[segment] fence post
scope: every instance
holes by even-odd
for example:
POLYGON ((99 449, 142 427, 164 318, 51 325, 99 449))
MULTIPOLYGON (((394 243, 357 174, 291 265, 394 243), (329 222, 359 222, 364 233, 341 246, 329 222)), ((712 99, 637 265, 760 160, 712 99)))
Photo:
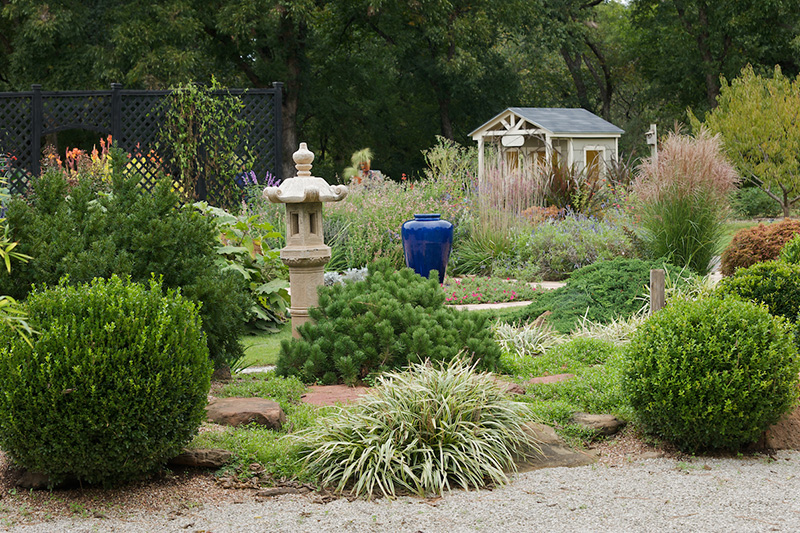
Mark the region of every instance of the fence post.
POLYGON ((37 84, 31 86, 33 92, 32 101, 32 115, 31 120, 32 124, 31 161, 31 171, 34 176, 39 176, 41 172, 40 162, 41 158, 41 141, 43 125, 43 107, 41 90, 43 85, 37 84))
POLYGON ((112 93, 111 98, 111 128, 112 142, 116 147, 121 138, 122 125, 121 108, 121 94, 122 84, 118 83, 111 83, 111 89, 112 93))
POLYGON ((652 314, 663 308, 665 304, 665 270, 661 269, 654 269, 650 271, 650 312, 652 314))
MULTIPOLYGON (((272 82, 274 91, 273 95, 274 115, 275 147, 275 155, 274 159, 275 163, 274 174, 277 180, 283 180, 282 171, 282 146, 283 141, 282 122, 282 92, 283 82, 272 82)), ((293 177, 288 175, 287 179, 293 177)))

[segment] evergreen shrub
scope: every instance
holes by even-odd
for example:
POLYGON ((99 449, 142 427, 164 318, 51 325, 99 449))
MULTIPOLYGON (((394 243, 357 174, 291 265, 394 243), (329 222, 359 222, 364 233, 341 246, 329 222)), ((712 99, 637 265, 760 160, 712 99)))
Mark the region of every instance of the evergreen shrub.
POLYGON ((407 267, 397 271, 385 260, 369 265, 369 274, 364 281, 319 288, 319 306, 308 311, 313 321, 298 327, 301 339, 282 342, 276 371, 281 375, 295 375, 307 382, 321 380, 326 383, 341 381, 351 384, 372 374, 424 361, 448 361, 462 352, 476 360, 479 368, 493 371, 499 360, 499 348, 493 339, 488 319, 484 316, 448 308, 444 304, 445 296, 436 278, 425 279, 407 267))
POLYGON ((786 263, 796 264, 800 264, 800 234, 796 234, 786 244, 781 250, 779 257, 779 260, 786 263))
POLYGON ((793 340, 792 327, 785 319, 771 316, 765 308, 736 298, 711 297, 693 301, 681 299, 653 315, 635 334, 629 346, 623 381, 623 389, 639 422, 645 430, 674 443, 684 451, 693 452, 705 449, 736 449, 755 441, 793 405, 797 399, 800 362, 793 340))
POLYGON ((745 299, 760 303, 766 304, 771 314, 783 317, 791 321, 795 321, 800 311, 800 265, 787 263, 780 261, 765 261, 753 265, 747 268, 740 268, 730 277, 722 279, 717 287, 717 291, 723 295, 733 294, 745 299))
POLYGON ((737 268, 745 268, 759 262, 777 259, 782 249, 796 234, 800 233, 800 221, 789 219, 785 219, 769 225, 761 224, 754 227, 743 229, 736 233, 730 243, 721 256, 721 271, 724 276, 731 276, 737 268))
POLYGON ((595 262, 574 272, 563 287, 550 291, 542 291, 535 296, 531 304, 516 311, 504 314, 504 320, 510 322, 533 320, 548 310, 552 313, 546 320, 554 329, 562 333, 569 333, 583 317, 595 323, 606 323, 620 317, 629 317, 643 307, 649 283, 651 269, 666 269, 672 279, 679 280, 692 274, 662 261, 648 261, 618 257, 612 260, 595 262))
POLYGON ((732 195, 731 199, 731 203, 736 215, 745 218, 749 219, 757 217, 777 217, 781 215, 782 211, 780 205, 770 197, 760 187, 750 186, 737 189, 732 195))
POLYGON ((130 276, 133 281, 145 282, 154 274, 163 278, 163 288, 180 288, 184 296, 202 305, 200 309, 211 358, 216 367, 228 365, 244 355, 238 341, 253 303, 246 291, 244 279, 233 271, 223 272, 216 263, 218 231, 214 222, 191 208, 182 208, 169 180, 163 180, 151 194, 142 194, 136 176, 126 177, 115 169, 124 169, 127 160, 113 149, 112 194, 98 194, 87 179, 70 184, 62 172, 49 171, 33 182, 33 199, 28 203, 19 199, 9 205, 7 219, 13 240, 19 241, 18 250, 32 257, 25 268, 15 269, 12 273, 0 272, 0 294, 7 294, 23 300, 31 290, 32 284, 57 284, 63 275, 68 275, 71 283, 90 282, 94 277, 130 276))
POLYGON ((89 285, 69 286, 66 281, 53 288, 32 292, 26 302, 30 325, 40 333, 32 337, 32 346, 0 324, 0 433, 0 446, 19 466, 48 475, 54 484, 71 477, 84 482, 109 484, 127 481, 158 469, 192 439, 204 417, 211 370, 207 348, 196 305, 171 289, 162 294, 161 283, 152 279, 148 287, 112 276, 110 280, 98 278, 89 285))

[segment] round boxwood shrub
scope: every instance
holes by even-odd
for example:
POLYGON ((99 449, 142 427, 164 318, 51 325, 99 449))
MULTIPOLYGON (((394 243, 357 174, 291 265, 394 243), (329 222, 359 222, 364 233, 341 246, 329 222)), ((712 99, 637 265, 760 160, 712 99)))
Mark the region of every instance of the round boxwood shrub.
POLYGON ((722 279, 716 289, 721 295, 733 294, 754 302, 766 304, 771 314, 784 317, 791 321, 795 321, 800 311, 800 265, 787 263, 780 261, 768 261, 755 264, 747 268, 739 268, 732 277, 722 279))
POLYGON ((711 297, 694 301, 683 300, 670 305, 650 318, 637 331, 629 346, 622 385, 637 419, 645 430, 672 442, 684 451, 693 452, 704 449, 735 449, 757 440, 767 428, 794 404, 798 394, 798 374, 800 366, 790 324, 784 318, 771 316, 764 307, 736 298, 711 297))
POLYGON ((721 271, 723 275, 730 276, 739 268, 745 268, 757 263, 778 258, 782 249, 796 234, 800 233, 800 221, 788 219, 768 225, 763 224, 750 228, 743 229, 736 233, 730 243, 721 256, 721 271))
POLYGON ((19 466, 48 475, 54 484, 71 477, 83 482, 108 484, 130 480, 159 468, 192 438, 203 419, 210 382, 211 364, 196 305, 170 289, 163 294, 160 282, 151 279, 149 287, 113 276, 110 280, 96 279, 89 285, 69 286, 67 279, 55 288, 32 292, 26 302, 29 323, 37 332, 30 345, 8 328, 0 328, 0 444, 19 466))
POLYGON ((500 354, 499 346, 495 343, 487 317, 474 313, 452 309, 444 305, 445 295, 436 279, 425 279, 407 267, 397 271, 385 259, 369 266, 369 274, 364 281, 341 284, 319 288, 319 306, 308 310, 313 321, 298 327, 301 340, 283 341, 276 369, 279 375, 294 375, 307 382, 322 381, 326 383, 344 382, 352 385, 370 374, 398 368, 427 360, 448 361, 462 352, 476 360, 480 369, 495 370, 500 354))

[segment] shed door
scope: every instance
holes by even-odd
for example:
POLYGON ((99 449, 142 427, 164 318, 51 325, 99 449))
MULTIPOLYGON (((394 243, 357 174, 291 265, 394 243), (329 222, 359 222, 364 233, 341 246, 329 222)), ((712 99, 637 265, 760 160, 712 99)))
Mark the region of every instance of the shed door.
POLYGON ((586 177, 590 180, 596 180, 600 178, 602 170, 603 158, 603 150, 595 150, 587 149, 585 152, 585 159, 586 177))

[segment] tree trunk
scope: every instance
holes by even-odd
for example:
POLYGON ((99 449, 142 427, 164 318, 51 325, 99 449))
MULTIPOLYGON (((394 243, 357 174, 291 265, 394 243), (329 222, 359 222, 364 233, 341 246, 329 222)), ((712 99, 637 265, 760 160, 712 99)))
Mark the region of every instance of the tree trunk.
POLYGON ((282 157, 283 161, 282 179, 292 178, 297 174, 292 157, 293 153, 298 150, 300 141, 297 123, 297 116, 300 100, 301 79, 303 72, 302 67, 305 57, 305 35, 307 27, 304 23, 298 24, 296 31, 293 21, 284 15, 281 23, 282 29, 283 42, 287 44, 286 50, 287 54, 286 65, 288 72, 282 104, 282 157))
POLYGON ((581 66, 583 59, 582 54, 578 53, 576 58, 573 58, 565 47, 561 47, 561 54, 564 59, 573 80, 578 98, 579 104, 585 109, 591 112, 594 112, 593 106, 589 100, 587 88, 581 70, 581 66))
POLYGON ((439 98, 438 100, 440 117, 440 121, 441 135, 448 140, 454 140, 454 136, 453 129, 449 114, 449 98, 439 98))

